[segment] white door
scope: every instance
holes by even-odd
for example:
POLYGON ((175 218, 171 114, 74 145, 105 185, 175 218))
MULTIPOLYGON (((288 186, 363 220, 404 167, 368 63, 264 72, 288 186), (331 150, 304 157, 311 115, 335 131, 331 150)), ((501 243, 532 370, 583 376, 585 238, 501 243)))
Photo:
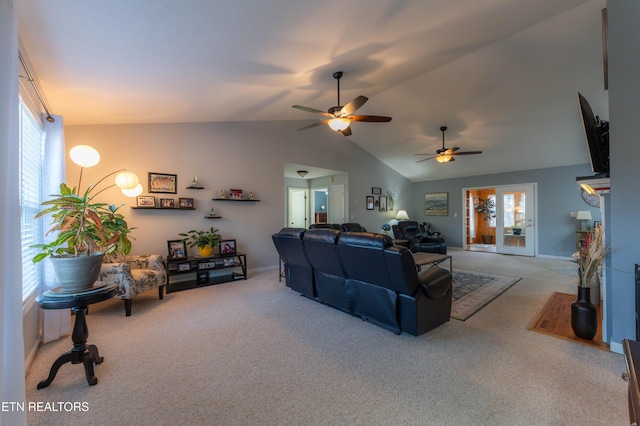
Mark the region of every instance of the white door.
POLYGON ((331 202, 329 203, 331 215, 328 220, 329 223, 335 223, 339 224, 346 223, 345 204, 344 184, 340 184, 338 185, 333 185, 331 188, 331 202))
POLYGON ((308 225, 308 198, 309 190, 306 188, 300 188, 288 187, 288 202, 287 227, 300 228, 306 228, 308 225))
POLYGON ((531 256, 535 256, 536 231, 535 220, 536 210, 535 206, 536 184, 522 184, 520 185, 500 186, 496 187, 496 249, 497 253, 531 256))

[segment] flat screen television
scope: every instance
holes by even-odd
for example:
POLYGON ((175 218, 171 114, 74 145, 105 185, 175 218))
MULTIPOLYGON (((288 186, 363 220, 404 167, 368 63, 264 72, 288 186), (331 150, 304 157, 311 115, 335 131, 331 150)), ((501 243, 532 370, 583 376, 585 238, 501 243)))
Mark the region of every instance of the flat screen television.
POLYGON ((578 98, 581 116, 590 158, 592 171, 598 175, 604 175, 608 177, 610 172, 609 165, 609 125, 608 121, 601 120, 598 116, 595 116, 587 100, 578 92, 578 98))

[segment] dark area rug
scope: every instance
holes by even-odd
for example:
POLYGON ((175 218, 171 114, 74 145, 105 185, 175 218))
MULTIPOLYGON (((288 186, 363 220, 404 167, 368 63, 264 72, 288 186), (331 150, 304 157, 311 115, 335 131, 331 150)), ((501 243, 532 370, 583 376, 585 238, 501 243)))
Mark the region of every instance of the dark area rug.
POLYGON ((520 280, 520 277, 491 274, 454 269, 453 274, 453 300, 451 317, 463 321, 467 319, 494 300, 501 294, 520 280))

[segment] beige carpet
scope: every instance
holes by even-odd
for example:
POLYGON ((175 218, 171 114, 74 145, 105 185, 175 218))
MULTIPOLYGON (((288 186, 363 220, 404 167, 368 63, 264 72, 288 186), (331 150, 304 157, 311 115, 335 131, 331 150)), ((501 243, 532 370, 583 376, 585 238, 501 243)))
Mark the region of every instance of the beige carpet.
POLYGON ((28 412, 29 425, 309 425, 582 425, 627 424, 626 383, 619 378, 625 367, 623 356, 526 330, 529 323, 554 291, 570 292, 573 288, 572 278, 547 269, 564 266, 564 261, 452 251, 455 268, 517 276, 524 278, 465 322, 451 321, 419 337, 397 335, 300 296, 279 282, 277 270, 251 275, 248 280, 173 293, 160 302, 153 290, 134 299, 132 317, 125 317, 120 299, 93 305, 88 319, 91 343, 96 344, 106 361, 96 367, 99 384, 88 387, 82 365, 64 365, 49 388, 36 390, 37 383, 46 377, 52 362, 71 346, 68 338, 42 346, 26 379, 28 402, 86 402, 87 411, 28 412))

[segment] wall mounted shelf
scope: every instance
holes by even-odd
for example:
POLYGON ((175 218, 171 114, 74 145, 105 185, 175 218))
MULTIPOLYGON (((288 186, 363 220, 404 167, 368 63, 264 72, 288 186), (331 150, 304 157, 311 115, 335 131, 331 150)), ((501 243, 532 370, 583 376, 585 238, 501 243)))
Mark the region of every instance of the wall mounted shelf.
POLYGON ((223 217, 220 216, 204 216, 205 218, 210 219, 218 219, 223 217))
POLYGON ((221 198, 214 198, 211 200, 216 201, 223 201, 242 202, 258 202, 261 200, 257 199, 241 199, 221 198))
POLYGON ((185 188, 187 189, 191 189, 200 190, 205 189, 205 188, 201 186, 195 187, 197 186, 189 186, 185 188))
POLYGON ((141 207, 135 206, 130 208, 133 208, 131 209, 148 210, 160 210, 175 211, 196 210, 196 208, 195 207, 189 208, 178 208, 174 207, 174 208, 153 207, 141 207))

